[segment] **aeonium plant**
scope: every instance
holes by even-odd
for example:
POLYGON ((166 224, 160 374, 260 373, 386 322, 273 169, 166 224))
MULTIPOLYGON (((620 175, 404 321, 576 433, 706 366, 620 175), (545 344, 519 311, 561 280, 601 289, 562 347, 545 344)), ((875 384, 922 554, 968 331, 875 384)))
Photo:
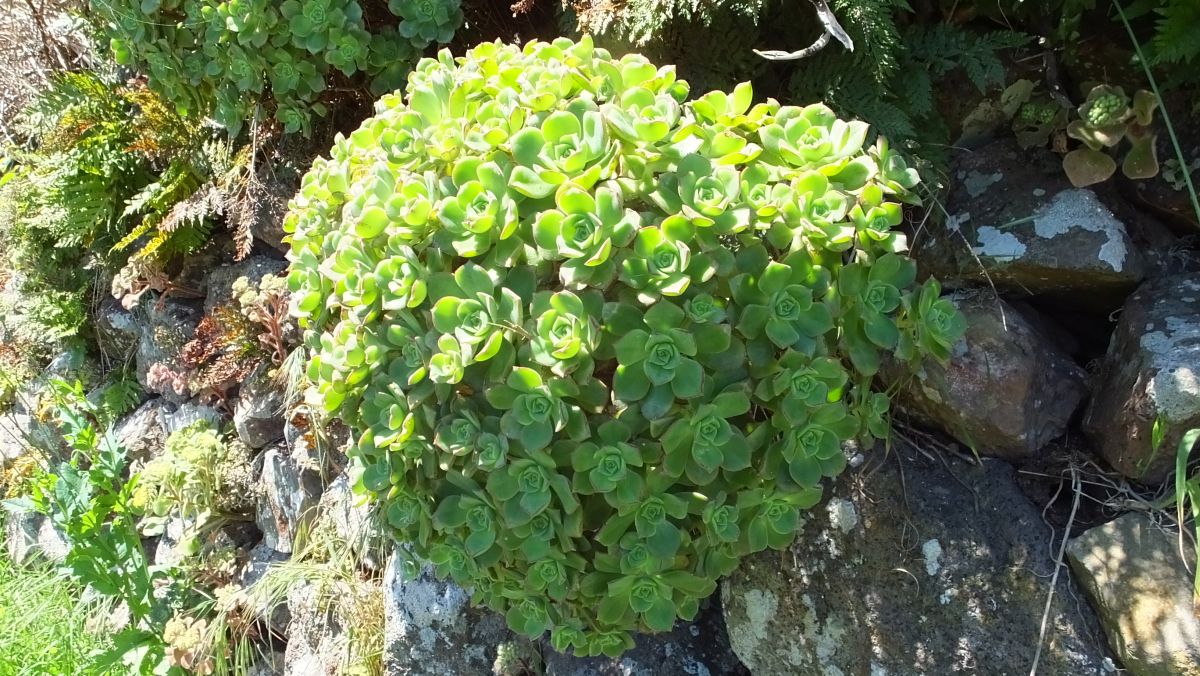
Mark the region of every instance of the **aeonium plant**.
POLYGON ((1120 87, 1102 84, 1094 87, 1076 112, 1078 118, 1068 123, 1065 133, 1083 144, 1063 157, 1063 169, 1074 186, 1082 187, 1107 180, 1117 171, 1117 162, 1107 151, 1114 149, 1125 139, 1131 144, 1121 163, 1122 173, 1131 179, 1146 179, 1157 175, 1159 168, 1155 147, 1156 134, 1152 128, 1153 116, 1158 100, 1151 91, 1137 90, 1131 100, 1120 87))
POLYGON ((290 285, 310 357, 308 398, 314 410, 340 417, 353 428, 357 487, 377 501, 397 541, 505 616, 513 630, 534 638, 547 630, 556 649, 615 656, 632 646, 633 631, 668 631, 677 619, 692 619, 720 577, 753 552, 790 545, 804 511, 820 500, 823 481, 844 468, 843 443, 887 436, 888 397, 871 388, 883 357, 912 364, 928 357, 945 358, 965 327, 934 281, 918 283, 899 226, 918 177, 882 139, 867 148, 865 124, 840 120, 821 103, 798 108, 754 99, 749 84, 689 101, 687 84, 636 54, 616 59, 591 42, 561 40, 516 46, 484 43, 458 59, 445 52, 417 64, 404 93, 383 97, 374 116, 315 164, 292 203, 286 226, 292 238, 290 285))

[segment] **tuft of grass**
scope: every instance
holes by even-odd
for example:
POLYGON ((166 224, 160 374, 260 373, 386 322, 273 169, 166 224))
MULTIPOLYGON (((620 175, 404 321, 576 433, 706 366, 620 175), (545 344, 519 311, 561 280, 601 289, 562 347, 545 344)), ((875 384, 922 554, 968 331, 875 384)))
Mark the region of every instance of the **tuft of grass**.
POLYGON ((108 647, 103 638, 87 629, 88 618, 95 615, 97 608, 79 601, 78 591, 52 570, 45 568, 24 568, 14 565, 5 553, 0 553, 0 675, 13 676, 100 674, 94 665, 94 655, 108 647))
POLYGON ((1190 514, 1195 534, 1195 550, 1192 564, 1194 571, 1194 590, 1193 604, 1195 609, 1200 610, 1200 472, 1188 478, 1187 467, 1192 451, 1200 439, 1200 429, 1191 429, 1184 434, 1179 444, 1176 455, 1175 494, 1178 522, 1180 526, 1180 552, 1185 561, 1189 559, 1184 554, 1184 542, 1183 533, 1187 523, 1185 512, 1186 505, 1190 505, 1190 514))
POLYGON ((385 598, 379 580, 363 568, 362 559, 365 543, 351 542, 326 515, 320 515, 310 527, 297 532, 296 547, 290 559, 272 565, 255 584, 228 597, 216 599, 204 613, 211 616, 202 644, 206 653, 215 657, 213 675, 240 674, 266 656, 260 649, 270 630, 254 615, 269 616, 275 608, 286 605, 291 592, 301 585, 311 585, 317 612, 317 633, 335 629, 343 634, 339 663, 340 673, 362 676, 383 676, 385 598))

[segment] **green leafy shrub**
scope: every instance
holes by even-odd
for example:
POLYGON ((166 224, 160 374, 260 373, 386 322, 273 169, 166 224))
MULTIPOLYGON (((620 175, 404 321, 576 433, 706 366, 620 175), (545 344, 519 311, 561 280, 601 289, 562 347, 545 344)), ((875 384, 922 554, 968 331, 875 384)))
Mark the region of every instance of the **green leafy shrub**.
POLYGON ((689 618, 743 555, 790 544, 804 511, 820 500, 822 480, 844 468, 843 442, 886 435, 887 397, 870 391, 881 358, 944 357, 965 327, 934 281, 918 284, 897 224, 918 177, 884 141, 864 148, 867 124, 840 120, 824 105, 753 104, 749 84, 687 101, 687 84, 635 54, 617 60, 590 42, 562 40, 519 47, 487 42, 456 61, 446 52, 417 64, 404 97, 393 95, 307 175, 284 226, 292 233, 290 288, 309 352, 307 399, 314 410, 340 416, 358 432, 353 449, 361 487, 381 502, 392 532, 531 637, 549 630, 556 649, 617 655, 632 645, 631 630, 666 631, 678 617, 689 618))
POLYGON ((54 403, 53 416, 69 451, 67 459, 52 463, 46 472, 37 475, 30 489, 31 495, 15 501, 45 514, 70 543, 62 568, 73 584, 93 590, 93 602, 112 609, 123 604, 129 614, 129 622, 111 635, 111 648, 94 658, 94 673, 134 672, 139 673, 167 673, 166 647, 162 639, 164 625, 178 609, 198 602, 185 575, 176 568, 151 565, 136 526, 140 511, 133 502, 139 478, 127 474, 127 453, 111 431, 112 421, 107 411, 88 400, 81 383, 69 384, 56 378, 48 383, 54 403))
POLYGON ((400 86, 420 51, 434 42, 448 42, 463 19, 459 0, 363 0, 286 0, 280 3, 267 0, 93 0, 88 5, 118 64, 135 65, 148 73, 150 86, 174 104, 183 116, 211 115, 235 135, 246 120, 255 118, 255 108, 269 94, 273 101, 269 109, 288 132, 308 130, 312 114, 324 115, 328 109, 323 93, 362 72, 376 94, 400 86))

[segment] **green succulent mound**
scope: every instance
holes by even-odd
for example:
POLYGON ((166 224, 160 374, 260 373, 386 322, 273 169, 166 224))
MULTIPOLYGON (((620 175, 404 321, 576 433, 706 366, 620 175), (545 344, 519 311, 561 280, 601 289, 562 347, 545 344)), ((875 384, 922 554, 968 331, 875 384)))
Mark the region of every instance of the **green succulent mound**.
POLYGON ((822 480, 844 469, 843 441, 886 436, 888 398, 870 389, 882 355, 944 358, 963 329, 962 319, 932 281, 919 286, 897 225, 918 176, 882 140, 865 149, 866 124, 839 120, 824 106, 753 105, 749 84, 687 102, 688 87, 669 69, 564 39, 517 46, 483 43, 458 60, 445 53, 417 64, 404 95, 384 96, 376 116, 336 146, 306 177, 289 213, 292 307, 306 331, 310 406, 345 420, 358 434, 353 450, 361 488, 378 500, 397 539, 474 593, 475 600, 504 613, 511 628, 533 638, 549 630, 556 649, 614 656, 632 646, 631 631, 668 631, 677 618, 692 618, 720 578, 750 552, 789 546, 804 511, 819 501, 822 480))

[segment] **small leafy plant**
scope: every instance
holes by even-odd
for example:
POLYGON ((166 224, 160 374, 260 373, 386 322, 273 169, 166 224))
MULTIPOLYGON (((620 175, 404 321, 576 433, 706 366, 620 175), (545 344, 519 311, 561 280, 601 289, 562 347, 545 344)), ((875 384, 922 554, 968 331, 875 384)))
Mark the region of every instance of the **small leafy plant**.
POLYGON ((898 225, 919 177, 883 139, 866 148, 867 124, 839 119, 824 105, 784 106, 772 100, 755 104, 749 84, 689 101, 687 84, 636 54, 616 59, 591 41, 482 45, 457 60, 447 52, 417 64, 405 93, 383 97, 376 116, 336 144, 305 178, 284 225, 292 237, 289 289, 309 353, 307 401, 313 410, 340 417, 357 432, 352 450, 358 486, 378 501, 394 536, 506 617, 511 629, 534 638, 549 630, 555 649, 616 656, 633 645, 631 631, 668 631, 678 618, 692 619, 719 579, 751 552, 788 547, 800 525, 800 513, 819 501, 822 481, 845 468, 844 441, 886 437, 888 398, 870 390, 885 355, 904 362, 946 357, 965 326, 934 280, 919 284, 898 225))
POLYGON ((251 472, 252 457, 249 449, 236 441, 226 441, 204 421, 175 432, 167 439, 163 452, 140 468, 138 485, 133 497, 133 504, 144 514, 139 525, 144 536, 160 535, 170 518, 181 518, 185 525, 183 551, 194 553, 204 535, 232 521, 246 520, 253 508, 255 493, 251 472))

